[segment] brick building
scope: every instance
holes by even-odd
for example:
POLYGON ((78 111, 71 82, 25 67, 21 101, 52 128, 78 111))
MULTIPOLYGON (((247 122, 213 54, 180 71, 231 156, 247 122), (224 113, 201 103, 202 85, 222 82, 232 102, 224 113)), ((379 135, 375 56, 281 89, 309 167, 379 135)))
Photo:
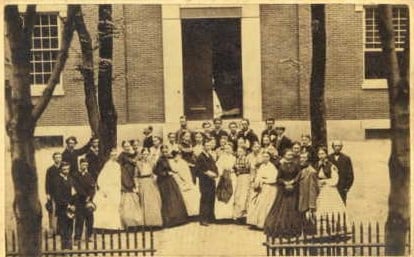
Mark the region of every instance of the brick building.
MULTIPOLYGON (((223 109, 235 110, 230 120, 249 118, 257 131, 261 131, 266 118, 275 117, 277 124, 287 127, 287 134, 293 138, 310 131, 309 112, 309 96, 311 49, 310 5, 283 4, 211 5, 134 5, 113 5, 113 17, 116 28, 113 57, 114 76, 113 89, 119 124, 119 139, 140 138, 144 127, 152 123, 157 134, 176 129, 180 115, 186 114, 192 127, 200 127, 201 120, 212 119, 217 101, 213 95, 213 86, 218 97, 223 109), (219 88, 227 88, 222 94, 219 88)), ((326 100, 329 138, 360 140, 365 137, 366 129, 389 129, 387 90, 380 60, 381 48, 375 23, 375 6, 348 4, 326 5, 327 56, 326 77, 326 100)), ((76 68, 81 62, 79 42, 75 35, 66 66, 54 96, 39 122, 35 135, 76 136, 86 138, 89 134, 81 76, 76 68)), ((44 86, 42 84, 50 73, 58 47, 61 25, 57 15, 65 15, 66 6, 41 6, 37 7, 40 15, 33 40, 33 79, 32 92, 34 102, 44 86)), ((408 9, 397 6, 394 10, 394 20, 397 36, 397 46, 400 52, 405 39, 404 34, 408 26, 408 9)), ((96 5, 83 5, 83 10, 90 34, 95 38, 98 16, 96 5)))

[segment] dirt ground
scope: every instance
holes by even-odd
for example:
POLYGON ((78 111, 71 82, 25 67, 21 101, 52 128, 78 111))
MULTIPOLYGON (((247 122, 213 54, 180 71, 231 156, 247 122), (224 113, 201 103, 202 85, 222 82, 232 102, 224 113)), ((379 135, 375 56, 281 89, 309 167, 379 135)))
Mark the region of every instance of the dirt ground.
MULTIPOLYGON (((389 189, 389 183, 387 163, 390 152, 390 141, 386 140, 344 141, 344 152, 352 158, 355 174, 355 181, 348 196, 347 212, 349 217, 358 224, 363 221, 378 222, 382 225, 385 221, 387 212, 387 200, 389 189)), ((250 230, 246 226, 217 224, 206 227, 201 227, 196 222, 185 225, 155 232, 155 244, 158 251, 157 255, 243 255, 247 256, 256 255, 265 255, 265 248, 261 245, 264 240, 263 232, 250 230)), ((45 202, 44 180, 46 168, 51 165, 51 154, 55 151, 63 149, 51 148, 36 151, 36 159, 39 177, 39 189, 42 206, 45 202)), ((10 160, 6 163, 5 186, 5 208, 6 230, 14 229, 15 224, 12 209, 13 189, 10 171, 10 160)), ((43 226, 47 228, 47 216, 44 211, 43 226)), ((9 152, 5 158, 10 158, 9 152)))

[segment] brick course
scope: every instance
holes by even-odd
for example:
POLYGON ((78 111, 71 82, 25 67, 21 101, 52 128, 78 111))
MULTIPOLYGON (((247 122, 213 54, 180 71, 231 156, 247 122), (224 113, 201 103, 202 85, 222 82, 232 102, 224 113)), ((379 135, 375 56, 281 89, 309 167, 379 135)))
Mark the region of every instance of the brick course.
MULTIPOLYGON (((164 96, 161 5, 113 5, 113 15, 117 34, 114 39, 113 82, 114 99, 119 118, 119 124, 134 123, 164 123, 164 96)), ((262 100, 263 118, 273 117, 279 120, 309 120, 309 89, 311 54, 310 5, 285 5, 260 5, 261 31, 262 100)), ((371 90, 362 89, 363 77, 363 12, 355 10, 355 5, 326 5, 327 55, 326 88, 327 120, 343 119, 347 120, 378 119, 388 119, 387 91, 383 89, 371 90)), ((83 82, 76 68, 81 62, 80 49, 77 35, 75 33, 63 77, 64 96, 57 96, 53 98, 39 122, 39 126, 87 125, 87 117, 84 102, 83 82)), ((98 13, 98 5, 83 5, 84 16, 90 33, 96 45, 98 13)), ((98 52, 94 51, 96 71, 98 66, 98 52)))

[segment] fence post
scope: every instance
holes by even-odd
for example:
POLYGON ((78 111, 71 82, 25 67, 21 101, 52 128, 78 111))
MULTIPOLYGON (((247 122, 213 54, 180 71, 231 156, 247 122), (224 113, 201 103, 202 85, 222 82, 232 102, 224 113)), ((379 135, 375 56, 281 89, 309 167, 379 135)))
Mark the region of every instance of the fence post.
POLYGON ((369 221, 368 228, 368 245, 369 243, 368 251, 368 255, 371 256, 372 254, 371 244, 372 242, 372 229, 371 224, 369 221))
MULTIPOLYGON (((121 232, 121 230, 119 229, 117 230, 118 244, 118 249, 121 249, 122 247, 121 232)), ((118 256, 122 255, 120 254, 122 253, 118 252, 118 256)), ((125 228, 128 229, 128 228, 129 227, 125 228)))
MULTIPOLYGON (((143 249, 147 249, 146 248, 146 232, 145 227, 142 227, 142 245, 143 249)), ((146 256, 146 251, 144 250, 143 252, 143 256, 146 256)))
MULTIPOLYGON (((128 249, 130 249, 129 234, 130 229, 128 227, 126 230, 126 249, 130 250, 128 249)), ((127 256, 130 256, 130 254, 131 253, 127 252, 127 256)))
MULTIPOLYGON (((105 235, 103 231, 101 235, 102 250, 104 250, 106 249, 105 239, 105 235)), ((104 252, 103 251, 103 256, 106 256, 105 250, 104 252)))
MULTIPOLYGON (((95 230, 93 233, 94 240, 93 245, 94 250, 96 251, 97 249, 97 235, 95 230)), ((98 256, 97 252, 95 252, 95 256, 98 256)))
POLYGON ((150 250, 151 248, 150 256, 154 256, 154 237, 152 227, 149 228, 150 232, 150 250))
POLYGON ((356 242, 355 233, 356 235, 355 225, 356 224, 352 223, 352 255, 355 256, 356 254, 355 244, 356 242))
POLYGON ((360 224, 360 241, 361 245, 360 250, 360 254, 358 254, 362 256, 364 253, 364 247, 362 246, 364 242, 364 230, 362 222, 360 224))
MULTIPOLYGON (((112 230, 109 236, 110 236, 110 248, 111 250, 115 249, 114 246, 114 242, 113 235, 112 230)), ((111 252, 111 256, 114 256, 114 254, 115 253, 111 252)))

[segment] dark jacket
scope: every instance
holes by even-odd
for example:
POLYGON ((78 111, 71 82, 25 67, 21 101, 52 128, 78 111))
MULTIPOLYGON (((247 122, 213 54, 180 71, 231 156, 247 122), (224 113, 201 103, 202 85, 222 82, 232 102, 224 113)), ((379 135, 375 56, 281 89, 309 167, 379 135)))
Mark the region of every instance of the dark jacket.
POLYGON ((354 178, 353 166, 352 165, 351 158, 346 155, 340 152, 338 160, 335 159, 335 155, 331 153, 328 157, 328 160, 338 168, 338 172, 339 180, 337 186, 338 190, 349 190, 353 184, 354 178))
POLYGON ((59 176, 60 170, 60 166, 58 167, 54 164, 48 168, 46 172, 45 185, 45 190, 46 194, 51 196, 53 200, 53 198, 55 194, 56 182, 57 176, 59 176))
POLYGON ((90 200, 93 196, 95 193, 96 184, 95 180, 92 175, 88 172, 80 173, 82 172, 77 172, 72 176, 73 178, 73 183, 76 193, 76 200, 79 202, 84 202, 88 199, 90 200))
POLYGON ((254 142, 256 141, 259 142, 259 140, 257 136, 252 129, 247 130, 249 131, 239 131, 238 134, 238 138, 243 138, 248 141, 249 141, 249 146, 248 150, 250 151, 254 142))
POLYGON ((99 156, 96 154, 91 150, 89 150, 85 157, 88 163, 88 171, 96 181, 99 174, 99 156))
POLYGON ((282 156, 285 149, 293 147, 292 146, 292 142, 289 138, 284 135, 280 138, 281 139, 276 138, 274 143, 277 150, 279 156, 282 156))
POLYGON ((143 148, 148 148, 148 149, 152 147, 154 145, 153 140, 153 136, 151 135, 149 136, 147 138, 147 136, 144 138, 143 143, 143 148))
POLYGON ((209 177, 204 173, 207 171, 211 171, 217 174, 218 174, 218 169, 216 165, 216 163, 213 157, 209 154, 204 151, 198 156, 195 166, 196 174, 199 178, 200 187, 202 188, 206 188, 215 187, 215 180, 209 177))
POLYGON ((89 150, 90 146, 90 140, 86 145, 78 149, 73 149, 75 150, 70 151, 67 149, 65 149, 62 153, 62 161, 67 162, 70 164, 70 173, 68 174, 72 175, 76 172, 78 171, 78 157, 84 155, 89 150))
POLYGON ((171 167, 170 166, 168 158, 164 156, 161 156, 157 161, 155 166, 154 168, 154 172, 157 176, 157 182, 159 182, 171 176, 171 175, 168 173, 172 171, 171 167))
POLYGON ((123 152, 119 155, 117 160, 121 167, 121 191, 124 192, 132 192, 135 187, 135 183, 134 179, 135 173, 135 166, 136 166, 134 158, 135 154, 133 153, 129 153, 123 152))
POLYGON ((69 204, 73 204, 75 199, 75 194, 74 196, 75 191, 73 186, 73 182, 71 177, 69 175, 66 179, 59 174, 60 175, 56 176, 55 183, 55 188, 59 188, 59 190, 55 190, 55 194, 54 194, 53 198, 56 204, 56 215, 62 215, 66 213, 67 207, 69 204))
POLYGON ((220 144, 220 139, 224 136, 228 136, 228 134, 225 130, 221 129, 220 130, 216 131, 218 130, 212 130, 210 134, 215 140, 216 142, 216 148, 218 148, 220 144))

